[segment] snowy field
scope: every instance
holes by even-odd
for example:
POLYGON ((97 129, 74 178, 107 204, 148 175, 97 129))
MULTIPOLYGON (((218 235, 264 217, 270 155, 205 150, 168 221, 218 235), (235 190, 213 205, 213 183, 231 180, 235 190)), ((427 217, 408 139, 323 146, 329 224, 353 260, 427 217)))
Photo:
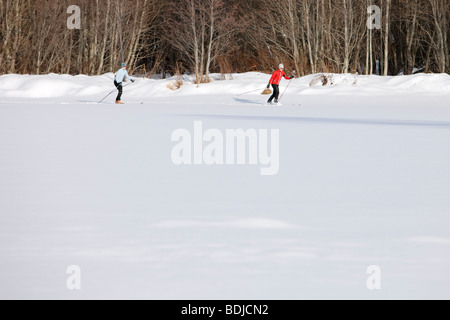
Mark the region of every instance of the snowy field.
MULTIPOLYGON (((167 85, 174 79, 158 80, 139 79, 124 89, 124 106, 113 105, 115 93, 101 104, 95 104, 112 90, 112 74, 97 77, 56 75, 40 76, 4 75, 0 79, 0 299, 450 299, 450 75, 421 75, 398 77, 335 75, 332 86, 309 86, 314 76, 294 79, 282 100, 282 106, 265 106, 266 96, 259 95, 271 76, 257 73, 246 73, 222 80, 217 74, 213 83, 196 86, 188 81, 177 91, 168 90, 167 85), (264 177, 256 165, 175 165, 170 157, 177 142, 170 141, 173 131, 182 128, 194 132, 195 121, 201 121, 204 129, 279 130, 279 173, 264 177), (68 266, 79 266, 81 290, 68 290, 68 266), (368 290, 367 281, 374 275, 381 290, 368 290), (376 274, 367 274, 370 265, 378 268, 376 274)), ((282 93, 289 82, 284 79, 280 87, 282 93)))

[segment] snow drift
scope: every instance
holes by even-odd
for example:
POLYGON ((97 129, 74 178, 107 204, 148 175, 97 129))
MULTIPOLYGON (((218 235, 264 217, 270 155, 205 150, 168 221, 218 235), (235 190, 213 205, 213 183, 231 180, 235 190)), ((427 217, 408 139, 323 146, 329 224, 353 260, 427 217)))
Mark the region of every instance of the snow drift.
MULTIPOLYGON (((324 94, 328 93, 345 94, 378 95, 405 93, 417 94, 432 93, 450 93, 450 76, 446 74, 419 74, 408 76, 384 77, 347 74, 320 74, 318 75, 311 75, 293 80, 287 92, 292 95, 324 94), (323 79, 326 79, 326 83, 323 87, 323 79)), ((97 101, 114 88, 113 83, 113 74, 108 74, 90 77, 81 75, 75 76, 50 74, 42 76, 16 75, 8 75, 0 76, 0 89, 4 98, 64 98, 68 101, 88 98, 97 101)), ((215 74, 211 76, 213 83, 194 85, 190 76, 183 76, 182 86, 177 76, 163 80, 140 79, 134 84, 127 87, 125 97, 143 100, 150 100, 156 97, 170 96, 174 94, 189 95, 222 94, 229 94, 233 95, 255 90, 251 95, 259 94, 258 89, 263 90, 268 82, 269 75, 260 73, 248 73, 244 74, 233 74, 230 80, 221 80, 221 75, 215 74)), ((287 85, 286 81, 280 85, 287 85)))

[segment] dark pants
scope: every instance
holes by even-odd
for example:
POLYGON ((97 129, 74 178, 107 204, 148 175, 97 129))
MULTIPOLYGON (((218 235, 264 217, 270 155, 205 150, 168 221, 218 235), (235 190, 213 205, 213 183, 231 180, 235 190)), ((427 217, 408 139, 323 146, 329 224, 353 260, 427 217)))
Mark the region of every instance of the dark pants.
POLYGON ((123 88, 122 83, 118 83, 115 81, 114 80, 114 84, 118 90, 118 95, 116 99, 116 101, 120 101, 121 99, 121 97, 123 93, 123 88))
POLYGON ((268 101, 270 104, 274 98, 276 103, 277 102, 278 102, 279 95, 280 93, 279 89, 279 85, 272 84, 273 89, 273 93, 272 95, 268 101))

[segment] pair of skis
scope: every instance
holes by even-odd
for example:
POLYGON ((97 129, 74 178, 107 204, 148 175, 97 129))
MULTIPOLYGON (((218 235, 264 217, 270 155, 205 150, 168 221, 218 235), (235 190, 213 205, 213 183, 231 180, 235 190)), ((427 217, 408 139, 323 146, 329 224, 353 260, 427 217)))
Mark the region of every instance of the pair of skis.
MULTIPOLYGON (((280 100, 281 102, 281 100, 284 96, 292 81, 292 79, 291 78, 287 86, 278 100, 278 103, 267 103, 267 105, 274 106, 281 106, 280 100)), ((263 90, 264 89, 256 89, 251 91, 238 94, 236 95, 239 96, 263 90)))
MULTIPOLYGON (((98 104, 102 103, 105 99, 118 90, 117 89, 117 88, 113 90, 109 93, 101 100, 96 104, 98 104)), ((124 88, 130 84, 132 83, 133 82, 129 83, 122 87, 124 88)))
POLYGON ((269 106, 281 106, 283 105, 279 102, 275 103, 273 102, 271 103, 267 102, 266 105, 269 106))

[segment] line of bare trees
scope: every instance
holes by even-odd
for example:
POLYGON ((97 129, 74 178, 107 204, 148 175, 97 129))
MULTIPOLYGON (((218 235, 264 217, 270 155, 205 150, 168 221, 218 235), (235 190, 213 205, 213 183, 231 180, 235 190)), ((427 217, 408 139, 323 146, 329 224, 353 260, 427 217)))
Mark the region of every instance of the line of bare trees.
POLYGON ((409 74, 417 71, 450 73, 450 4, 447 0, 181 0, 0 0, 0 74, 11 73, 44 74, 48 73, 87 74, 94 75, 115 71, 124 60, 138 73, 193 73, 199 83, 209 81, 210 72, 226 73, 250 71, 269 71, 281 62, 301 75, 320 72, 356 72, 363 74, 395 75, 400 73, 409 74), (67 24, 70 14, 66 9, 74 5, 80 8, 80 29, 69 29, 67 24), (379 18, 377 27, 369 28, 367 22, 379 18), (374 9, 379 8, 379 17, 374 9))

